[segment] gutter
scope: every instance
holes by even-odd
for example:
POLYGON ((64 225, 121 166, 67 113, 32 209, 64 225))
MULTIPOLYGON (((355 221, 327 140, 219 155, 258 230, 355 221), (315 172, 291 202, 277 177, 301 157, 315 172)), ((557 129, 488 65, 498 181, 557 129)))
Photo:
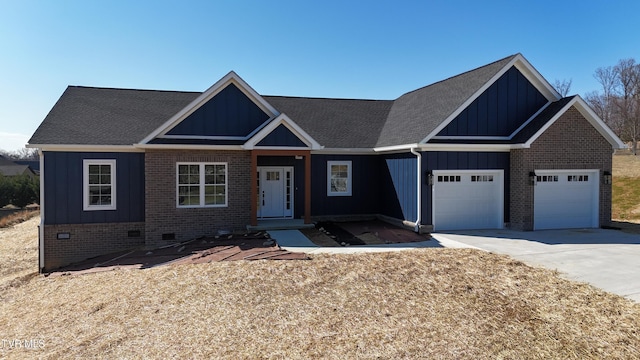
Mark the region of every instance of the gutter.
POLYGON ((421 178, 422 169, 421 162, 422 158, 421 153, 417 152, 415 147, 410 148, 410 152, 416 156, 417 162, 417 203, 417 218, 415 222, 414 232, 419 233, 422 214, 422 210, 421 187, 421 182, 422 176, 421 178))

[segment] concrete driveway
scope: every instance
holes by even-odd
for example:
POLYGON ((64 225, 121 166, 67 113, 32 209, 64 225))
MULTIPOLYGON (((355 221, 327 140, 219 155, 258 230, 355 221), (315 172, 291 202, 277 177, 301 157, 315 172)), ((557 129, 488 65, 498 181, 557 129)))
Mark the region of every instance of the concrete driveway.
POLYGON ((495 253, 506 254, 533 266, 540 266, 561 272, 566 278, 588 283, 602 289, 640 302, 640 235, 626 233, 616 230, 592 229, 574 229, 572 230, 552 230, 529 232, 523 232, 508 230, 484 230, 432 233, 432 237, 441 243, 456 242, 464 246, 477 248, 495 253))

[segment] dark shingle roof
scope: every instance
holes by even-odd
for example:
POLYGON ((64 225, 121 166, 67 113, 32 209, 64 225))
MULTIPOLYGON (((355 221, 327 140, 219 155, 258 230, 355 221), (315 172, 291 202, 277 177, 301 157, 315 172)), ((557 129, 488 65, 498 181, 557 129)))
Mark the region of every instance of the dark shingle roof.
POLYGON ((503 59, 433 84, 404 94, 395 101, 380 135, 377 146, 388 146, 401 144, 418 143, 434 130, 477 91, 484 85, 517 55, 513 55, 503 59))
POLYGON ((575 98, 575 96, 570 96, 561 99, 550 104, 513 137, 511 142, 514 144, 518 144, 525 143, 556 115, 565 105, 575 98))
MULTIPOLYGON (((440 124, 517 55, 513 55, 495 62, 405 94, 394 100, 370 100, 264 96, 265 100, 300 126, 319 143, 328 148, 370 148, 378 146, 400 145, 419 142, 440 124)), ((97 145, 131 145, 139 142, 198 97, 201 93, 187 92, 121 89, 69 86, 28 142, 32 144, 97 145)))
POLYGON ((301 127, 320 144, 328 148, 372 148, 376 146, 378 136, 393 103, 391 100, 364 100, 286 97, 272 96, 264 96, 265 100, 281 112, 285 114, 301 127))
POLYGON ((57 102, 29 141, 30 144, 64 144, 95 145, 129 145, 137 143, 200 95, 196 92, 156 91, 69 86, 57 102))

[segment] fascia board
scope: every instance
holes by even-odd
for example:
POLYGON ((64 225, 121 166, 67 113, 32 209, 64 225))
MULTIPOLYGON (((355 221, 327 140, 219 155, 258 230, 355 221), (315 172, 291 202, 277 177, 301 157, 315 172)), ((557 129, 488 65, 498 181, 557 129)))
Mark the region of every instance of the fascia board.
POLYGON ((230 84, 234 84, 257 105, 264 111, 268 113, 272 119, 280 113, 233 71, 231 71, 215 83, 194 100, 164 123, 164 124, 157 128, 146 137, 139 142, 144 145, 159 135, 165 134, 216 95, 230 84))
POLYGON ((203 145, 181 144, 134 144, 135 147, 142 150, 146 149, 173 150, 244 150, 241 145, 203 145))
POLYGON ((42 151, 72 152, 144 152, 133 145, 85 145, 63 144, 27 144, 27 148, 36 148, 42 151))
POLYGON ((312 149, 316 150, 318 149, 322 149, 323 147, 298 125, 285 114, 283 113, 259 131, 244 144, 242 148, 249 149, 253 149, 256 145, 273 131, 280 125, 284 126, 288 129, 302 141, 312 149))

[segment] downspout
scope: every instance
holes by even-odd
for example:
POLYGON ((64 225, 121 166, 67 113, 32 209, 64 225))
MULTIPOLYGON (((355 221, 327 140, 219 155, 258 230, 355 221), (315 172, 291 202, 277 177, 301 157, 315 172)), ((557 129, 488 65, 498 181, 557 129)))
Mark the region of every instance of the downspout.
POLYGON ((39 262, 39 267, 38 269, 39 273, 42 273, 44 268, 44 227, 45 221, 44 200, 45 202, 44 193, 44 187, 45 189, 44 181, 45 171, 44 154, 41 148, 38 151, 39 156, 40 168, 40 179, 39 177, 40 185, 40 216, 41 218, 39 226, 39 250, 38 254, 39 262))
POLYGON ((422 210, 421 188, 422 183, 422 179, 421 175, 422 171, 421 161, 422 157, 420 152, 416 151, 417 148, 411 147, 410 152, 416 156, 417 162, 417 218, 415 223, 414 232, 419 233, 420 229, 420 225, 422 214, 421 216, 422 210))

